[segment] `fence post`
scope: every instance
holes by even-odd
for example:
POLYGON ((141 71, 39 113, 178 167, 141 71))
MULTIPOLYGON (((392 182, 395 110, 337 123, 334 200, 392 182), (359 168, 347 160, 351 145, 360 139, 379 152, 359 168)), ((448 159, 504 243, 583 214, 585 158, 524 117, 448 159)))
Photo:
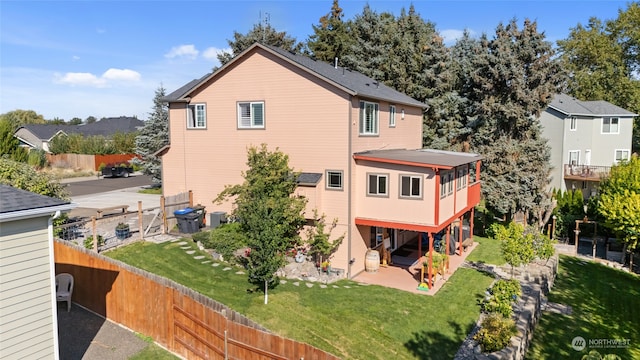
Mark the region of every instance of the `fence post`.
POLYGON ((93 243, 93 249, 97 254, 98 250, 98 237, 97 230, 96 217, 94 216, 91 217, 92 223, 93 243))
POLYGON ((189 207, 192 207, 193 205, 193 194, 192 190, 190 190, 188 191, 189 197, 189 207))
POLYGON ((142 201, 138 201, 138 221, 140 238, 141 240, 144 238, 143 227, 144 227, 143 222, 142 201))
POLYGON ((160 205, 162 213, 162 234, 166 234, 167 230, 167 219, 166 212, 165 197, 163 196, 161 196, 160 201, 160 205))

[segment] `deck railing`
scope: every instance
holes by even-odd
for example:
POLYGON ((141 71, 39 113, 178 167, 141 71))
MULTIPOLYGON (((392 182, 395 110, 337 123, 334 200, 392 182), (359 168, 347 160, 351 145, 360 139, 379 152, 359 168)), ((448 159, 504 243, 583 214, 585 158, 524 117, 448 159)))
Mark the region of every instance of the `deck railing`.
POLYGON ((600 181, 604 177, 608 175, 611 169, 611 166, 604 166, 582 165, 574 165, 564 164, 564 179, 571 179, 591 181, 600 181))

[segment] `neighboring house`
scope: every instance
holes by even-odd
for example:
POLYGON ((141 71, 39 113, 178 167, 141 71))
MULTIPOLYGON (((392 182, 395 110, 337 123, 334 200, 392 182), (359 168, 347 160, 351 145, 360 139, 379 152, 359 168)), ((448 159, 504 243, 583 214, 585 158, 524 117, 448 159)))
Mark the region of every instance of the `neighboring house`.
POLYGON ((129 133, 137 131, 144 126, 144 122, 136 118, 124 117, 104 118, 93 123, 77 125, 43 124, 29 124, 19 127, 13 135, 20 140, 21 145, 33 149, 42 149, 49 152, 49 145, 56 136, 78 133, 87 136, 100 136, 109 137, 117 133, 129 133))
POLYGON ((479 204, 480 194, 479 172, 480 159, 479 155, 422 149, 422 114, 426 105, 359 73, 324 63, 277 48, 256 43, 215 72, 193 81, 165 97, 169 105, 170 144, 161 151, 164 195, 171 195, 192 190, 194 202, 205 205, 208 211, 232 211, 232 203, 215 204, 211 203, 226 185, 243 183, 242 172, 246 170, 248 147, 266 144, 271 151, 278 149, 289 156, 290 166, 300 172, 298 192, 309 199, 304 215, 311 218, 314 207, 330 221, 337 217, 338 224, 331 237, 346 236, 332 259, 332 267, 345 270, 349 278, 364 270, 366 250, 387 242, 392 251, 425 233, 433 235, 464 216, 472 219, 473 206, 479 204))
POLYGON ((617 163, 621 160, 628 160, 631 156, 633 121, 635 114, 605 101, 581 101, 565 94, 560 94, 555 96, 548 108, 541 114, 540 119, 543 130, 542 136, 548 139, 551 150, 552 178, 550 188, 565 190, 581 189, 584 197, 588 198, 596 193, 601 176, 608 174, 612 165, 617 163))
POLYGON ((55 283, 52 218, 60 212, 70 210, 76 206, 67 202, 0 184, 0 290, 0 359, 59 359, 58 344, 57 309, 55 293, 55 283))

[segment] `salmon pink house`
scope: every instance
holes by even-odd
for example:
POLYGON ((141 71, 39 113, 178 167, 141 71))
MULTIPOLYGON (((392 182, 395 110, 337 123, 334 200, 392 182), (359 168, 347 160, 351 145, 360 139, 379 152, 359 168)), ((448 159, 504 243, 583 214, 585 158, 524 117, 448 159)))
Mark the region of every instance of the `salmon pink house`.
POLYGON ((255 44, 215 71, 189 83, 165 97, 169 105, 170 144, 162 150, 163 193, 167 196, 191 190, 194 201, 206 206, 208 211, 232 211, 232 203, 216 204, 212 202, 226 185, 242 183, 248 147, 266 144, 270 150, 278 149, 289 156, 289 166, 300 172, 298 192, 308 198, 305 215, 311 217, 315 208, 330 219, 338 218, 338 226, 332 232, 333 236, 346 236, 331 260, 333 268, 343 269, 349 279, 365 269, 365 258, 369 249, 379 249, 383 244, 391 252, 412 241, 421 246, 423 237, 432 241, 436 233, 449 230, 452 223, 460 221, 473 228, 473 208, 480 200, 480 155, 422 149, 422 115, 426 105, 359 73, 266 45, 255 44))

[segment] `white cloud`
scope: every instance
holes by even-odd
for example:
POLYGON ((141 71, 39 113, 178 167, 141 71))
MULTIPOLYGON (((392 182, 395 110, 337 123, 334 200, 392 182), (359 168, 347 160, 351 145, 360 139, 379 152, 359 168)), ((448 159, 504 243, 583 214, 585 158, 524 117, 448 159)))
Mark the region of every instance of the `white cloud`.
POLYGON ((106 71, 102 76, 103 79, 109 80, 132 81, 139 81, 141 77, 140 73, 132 70, 126 69, 117 69, 111 68, 106 71))
POLYGON ((173 58, 184 57, 188 58, 193 59, 197 58, 199 52, 194 45, 181 45, 172 48, 165 56, 167 58, 173 58))
POLYGON ((90 73, 67 73, 63 75, 55 74, 56 82, 62 84, 66 84, 74 86, 82 86, 103 87, 106 83, 104 79, 101 79, 90 73))
POLYGON ((106 71, 99 77, 90 73, 76 73, 70 72, 63 75, 58 73, 54 74, 54 83, 63 84, 74 86, 84 86, 101 88, 106 87, 115 82, 136 82, 140 81, 141 77, 140 73, 127 69, 117 69, 111 68, 106 71))
POLYGON ((231 52, 231 48, 221 49, 213 47, 210 47, 203 51, 202 56, 204 58, 207 60, 214 61, 218 61, 217 55, 222 53, 225 52, 231 52))
POLYGON ((80 60, 80 57, 76 55, 72 56, 72 61, 75 61, 73 62, 80 60))

